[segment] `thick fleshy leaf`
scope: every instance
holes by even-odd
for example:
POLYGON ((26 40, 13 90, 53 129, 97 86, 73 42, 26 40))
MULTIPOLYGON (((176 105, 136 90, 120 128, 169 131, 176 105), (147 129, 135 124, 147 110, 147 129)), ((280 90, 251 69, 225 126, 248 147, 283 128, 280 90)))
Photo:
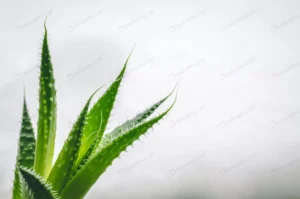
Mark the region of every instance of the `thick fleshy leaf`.
POLYGON ((117 127, 111 132, 103 136, 105 137, 101 140, 99 147, 98 145, 98 150, 100 150, 109 144, 115 139, 132 128, 140 124, 144 121, 149 117, 150 117, 155 110, 164 102, 171 96, 174 91, 176 87, 175 87, 171 93, 167 96, 161 100, 154 104, 149 108, 139 114, 133 118, 127 121, 121 125, 117 127))
POLYGON ((148 129, 149 129, 155 124, 159 121, 170 111, 174 104, 168 109, 168 110, 156 117, 133 128, 128 131, 120 136, 111 143, 105 147, 99 152, 92 156, 90 160, 81 168, 68 184, 62 194, 62 198, 65 199, 71 198, 74 199, 82 199, 88 191, 93 185, 97 180, 102 173, 107 169, 107 167, 111 165, 114 159, 118 157, 123 151, 142 135, 146 133, 148 129))
POLYGON ((94 92, 85 105, 73 127, 54 165, 49 175, 48 180, 53 186, 53 189, 58 193, 60 193, 64 188, 68 181, 70 177, 70 175, 78 157, 79 149, 80 149, 81 141, 82 136, 84 127, 86 122, 88 110, 91 100, 94 95, 99 89, 95 92, 94 92))
POLYGON ((54 152, 55 141, 56 131, 56 95, 55 82, 53 72, 53 68, 49 51, 47 37, 47 30, 45 25, 45 32, 43 41, 41 58, 40 77, 39 103, 38 131, 37 138, 37 142, 35 158, 35 171, 40 175, 46 178, 48 175, 51 169, 54 152))
POLYGON ((19 176, 18 172, 17 167, 20 166, 27 168, 32 168, 34 164, 35 145, 35 141, 34 132, 31 121, 28 111, 25 96, 24 94, 23 110, 21 126, 20 134, 19 139, 19 143, 18 150, 16 167, 15 171, 15 175, 13 191, 13 199, 21 199, 21 195, 22 185, 19 176))
POLYGON ((33 168, 34 164, 35 150, 35 141, 36 143, 34 132, 31 121, 28 111, 25 97, 24 96, 23 113, 21 127, 19 142, 18 161, 19 166, 21 166, 27 168, 33 168))
POLYGON ((115 139, 125 132, 141 123, 151 115, 163 102, 167 100, 170 95, 172 94, 175 89, 175 87, 172 92, 167 96, 161 100, 154 104, 152 106, 136 116, 132 119, 127 121, 118 127, 117 127, 111 132, 105 135, 103 139, 101 141, 101 138, 98 134, 97 136, 92 144, 86 153, 80 161, 78 161, 75 167, 78 168, 73 172, 72 176, 74 176, 88 161, 93 154, 98 151, 102 148, 110 143, 115 139))
POLYGON ((116 79, 94 105, 88 114, 88 118, 87 121, 88 125, 85 126, 82 139, 82 145, 80 149, 79 158, 79 160, 81 160, 92 144, 97 136, 101 139, 102 137, 109 119, 118 91, 120 85, 124 75, 128 61, 132 52, 131 52, 126 61, 122 70, 116 79))
POLYGON ((19 168, 17 168, 17 173, 20 180, 21 186, 21 199, 35 199, 32 192, 28 186, 28 185, 25 180, 21 173, 19 168))
POLYGON ((34 199, 33 195, 30 189, 29 189, 27 184, 22 176, 18 167, 16 167, 15 173, 14 190, 12 198, 15 199, 34 199), (17 194, 14 193, 17 192, 17 194))
POLYGON ((20 177, 17 168, 14 173, 15 177, 14 175, 13 191, 12 195, 12 199, 22 199, 22 185, 20 177))
POLYGON ((81 168, 86 164, 93 154, 94 153, 94 149, 96 149, 96 144, 100 142, 99 140, 101 140, 101 136, 98 134, 94 141, 88 150, 84 155, 82 159, 80 160, 78 160, 73 169, 72 172, 70 180, 71 181, 72 179, 81 168))
POLYGON ((20 170, 20 172, 25 181, 28 188, 32 194, 34 199, 59 199, 58 195, 53 191, 50 184, 46 183, 44 179, 40 176, 32 171, 29 170, 24 168, 19 168, 20 170))
POLYGON ((86 164, 93 154, 109 144, 115 139, 132 128, 143 122, 146 119, 167 99, 172 93, 166 97, 153 105, 149 108, 136 116, 132 119, 127 121, 118 127, 117 127, 111 132, 105 135, 101 141, 101 135, 97 135, 97 136, 92 144, 86 153, 80 161, 78 161, 75 167, 78 168, 73 172, 72 176, 73 176, 86 164))

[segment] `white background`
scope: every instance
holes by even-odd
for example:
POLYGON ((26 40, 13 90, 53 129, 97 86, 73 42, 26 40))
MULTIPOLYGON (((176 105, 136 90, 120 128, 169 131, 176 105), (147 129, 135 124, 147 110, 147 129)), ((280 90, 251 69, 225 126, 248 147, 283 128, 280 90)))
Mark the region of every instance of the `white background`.
MULTIPOLYGON (((35 127, 37 122, 38 92, 38 70, 43 32, 43 21, 48 14, 52 13, 48 19, 49 40, 56 81, 58 108, 58 118, 56 154, 58 153, 72 125, 88 97, 95 89, 104 84, 108 86, 116 77, 132 47, 135 46, 111 119, 108 125, 108 130, 114 127, 160 99, 170 92, 180 78, 181 84, 176 105, 169 115, 157 126, 132 147, 128 147, 128 152, 122 154, 92 188, 87 198, 173 199, 190 198, 235 199, 300 197, 300 166, 299 162, 300 136, 300 98, 299 91, 300 59, 300 20, 299 1, 294 0, 260 1, 198 1, 194 0, 178 1, 90 1, 8 1, 0 0, 0 7, 0 122, 0 198, 10 198, 22 107, 23 85, 25 85, 30 114, 35 127)), ((159 112, 163 111, 172 103, 173 97, 159 112)))

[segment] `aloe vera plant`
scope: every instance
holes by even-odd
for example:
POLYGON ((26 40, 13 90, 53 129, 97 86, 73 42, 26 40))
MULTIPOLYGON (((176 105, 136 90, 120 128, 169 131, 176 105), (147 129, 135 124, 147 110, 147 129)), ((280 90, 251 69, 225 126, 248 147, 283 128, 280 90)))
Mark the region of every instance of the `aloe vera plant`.
POLYGON ((14 199, 79 199, 83 198, 97 180, 120 154, 137 139, 144 134, 165 116, 172 108, 176 100, 173 103, 166 111, 154 117, 150 117, 155 110, 164 102, 166 101, 173 92, 133 118, 127 121, 114 129, 110 132, 104 134, 119 88, 121 82, 124 76, 130 55, 128 57, 120 73, 116 79, 107 89, 94 105, 90 108, 91 101, 94 95, 99 89, 94 92, 89 98, 84 106, 72 128, 56 160, 53 165, 53 160, 56 132, 56 110, 57 112, 55 80, 53 73, 53 68, 47 38, 47 28, 44 24, 45 32, 42 47, 40 73, 39 106, 37 128, 37 138, 35 139, 34 129, 28 112, 26 100, 24 95, 23 111, 19 142, 12 197, 14 199))

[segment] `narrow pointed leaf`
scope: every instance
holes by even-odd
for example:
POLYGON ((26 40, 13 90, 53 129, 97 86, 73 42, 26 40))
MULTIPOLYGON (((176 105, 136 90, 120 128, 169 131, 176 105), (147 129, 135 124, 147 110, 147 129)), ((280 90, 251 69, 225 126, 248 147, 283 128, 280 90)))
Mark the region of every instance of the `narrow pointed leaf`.
POLYGON ((23 113, 21 127, 19 142, 18 161, 18 165, 27 168, 33 168, 34 164, 35 150, 35 141, 36 143, 34 132, 31 121, 28 111, 25 97, 24 96, 23 113))
POLYGON ((81 160, 78 161, 75 167, 78 168, 73 172, 72 176, 74 176, 88 161, 95 152, 100 150, 109 144, 115 139, 132 128, 143 122, 146 119, 165 101, 172 93, 166 97, 153 105, 132 119, 127 121, 118 127, 116 128, 111 132, 105 135, 101 141, 101 135, 97 135, 97 136, 92 144, 81 160))
POLYGON ((81 169, 94 153, 100 150, 105 146, 112 142, 115 139, 125 132, 141 123, 146 119, 164 102, 171 96, 177 86, 178 85, 176 85, 172 92, 167 96, 161 100, 154 104, 149 108, 142 112, 132 119, 127 121, 118 127, 117 127, 111 132, 105 135, 103 139, 101 141, 101 138, 98 134, 97 136, 92 144, 86 153, 81 160, 77 162, 76 167, 77 169, 73 172, 72 176, 74 176, 78 170, 79 171, 81 169))
POLYGON ((94 95, 99 89, 95 92, 94 92, 85 105, 71 131, 52 169, 49 175, 48 180, 53 186, 53 188, 56 192, 60 193, 63 189, 69 180, 72 169, 78 157, 79 149, 80 149, 81 141, 82 136, 84 127, 86 122, 88 110, 91 100, 94 95))
POLYGON ((43 178, 36 174, 34 172, 24 168, 20 168, 20 171, 23 178, 32 194, 34 199, 59 199, 59 198, 56 193, 52 190, 51 185, 47 184, 43 178))
POLYGON ((154 111, 164 102, 166 101, 173 92, 175 89, 170 93, 170 94, 161 100, 154 104, 149 108, 139 114, 132 119, 131 119, 127 121, 121 125, 117 127, 112 131, 104 136, 104 137, 101 141, 99 147, 98 145, 98 150, 100 150, 109 144, 115 139, 132 128, 133 128, 141 123, 151 116, 154 111))
POLYGON ((101 174, 105 171, 107 167, 111 165, 114 159, 118 157, 122 151, 123 151, 142 135, 146 133, 148 129, 149 129, 156 123, 164 117, 170 110, 173 107, 174 103, 168 110, 156 117, 144 123, 137 126, 120 136, 116 139, 110 144, 105 147, 99 152, 92 156, 90 160, 82 167, 72 179, 65 189, 62 194, 62 198, 65 199, 71 198, 74 199, 82 199, 88 191, 97 180, 101 174))
POLYGON ((14 178, 13 188, 12 199, 22 199, 22 186, 20 177, 18 173, 18 172, 17 168, 14 173, 15 177, 14 178))
POLYGON ((21 194, 22 186, 17 168, 19 166, 21 166, 27 168, 32 168, 34 164, 35 148, 35 141, 34 132, 31 121, 28 111, 25 96, 24 97, 23 107, 23 111, 19 141, 18 152, 17 156, 17 160, 15 172, 14 186, 13 189, 13 199, 21 199, 21 194))
POLYGON ((81 160, 92 144, 97 136, 97 134, 101 141, 101 139, 107 124, 118 92, 119 87, 124 75, 127 65, 128 61, 130 57, 131 53, 130 54, 126 61, 122 70, 116 79, 99 99, 92 108, 89 112, 88 115, 87 123, 88 123, 84 129, 82 140, 82 145, 80 149, 79 158, 79 160, 81 160))
POLYGON ((45 31, 42 48, 41 62, 40 73, 40 79, 39 102, 39 109, 38 128, 37 141, 35 161, 35 171, 40 175, 46 178, 50 171, 52 164, 55 143, 56 129, 56 95, 55 82, 53 72, 53 68, 49 51, 47 37, 47 30, 45 25, 45 31))

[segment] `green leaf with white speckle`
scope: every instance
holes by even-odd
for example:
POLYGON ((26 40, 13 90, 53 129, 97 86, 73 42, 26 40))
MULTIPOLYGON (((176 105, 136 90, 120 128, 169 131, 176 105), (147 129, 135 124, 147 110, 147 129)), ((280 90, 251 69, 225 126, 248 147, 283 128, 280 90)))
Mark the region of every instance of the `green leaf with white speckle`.
POLYGON ((175 88, 174 88, 172 92, 167 96, 161 100, 154 104, 149 108, 139 114, 132 119, 131 119, 127 121, 121 125, 117 127, 112 131, 104 136, 104 137, 101 141, 99 147, 98 145, 98 150, 100 150, 109 144, 115 139, 124 133, 133 128, 141 123, 146 119, 151 116, 152 113, 163 103, 168 99, 170 95, 174 92, 175 88))
POLYGON ((103 174, 107 168, 107 167, 111 165, 114 159, 118 157, 123 151, 142 135, 146 133, 150 128, 164 117, 170 110, 174 106, 174 102, 173 105, 166 111, 158 116, 135 127, 120 136, 111 143, 105 147, 99 152, 92 156, 90 160, 81 168, 68 184, 64 191, 62 193, 62 198, 65 199, 71 198, 74 199, 82 199, 89 190, 97 180, 101 174, 103 174))
POLYGON ((81 161, 83 157, 86 153, 94 141, 96 137, 100 138, 100 140, 101 140, 110 116, 118 91, 119 87, 124 75, 128 61, 130 57, 131 53, 130 54, 127 59, 122 70, 116 79, 105 92, 95 104, 89 112, 87 122, 89 124, 85 126, 82 139, 82 145, 80 149, 79 158, 81 161))
POLYGON ((73 172, 72 176, 76 175, 77 172, 87 163, 94 153, 95 153, 103 148, 109 144, 115 139, 132 128, 143 122, 146 119, 151 116, 151 115, 161 104, 167 100, 169 96, 173 93, 174 89, 169 95, 151 106, 151 107, 142 112, 132 119, 127 121, 118 127, 116 128, 111 132, 105 135, 103 139, 101 141, 101 138, 98 134, 97 136, 92 144, 81 160, 78 161, 75 167, 77 169, 73 171, 73 172))
POLYGON ((158 116, 149 118, 172 93, 136 116, 114 129, 109 133, 103 136, 112 111, 121 82, 122 82, 131 53, 128 57, 119 75, 89 111, 89 106, 94 93, 85 104, 59 154, 52 168, 56 133, 56 113, 57 111, 55 81, 53 73, 53 68, 48 43, 48 33, 44 23, 45 31, 42 47, 39 86, 39 101, 37 131, 37 138, 36 143, 25 100, 24 100, 22 126, 20 136, 13 191, 13 199, 57 199, 61 197, 63 199, 82 199, 97 180, 120 154, 129 146, 142 135, 146 133, 153 125, 157 123, 170 111, 174 104, 166 111, 158 116))
POLYGON ((35 150, 35 141, 36 143, 34 132, 31 121, 28 111, 25 97, 24 96, 23 113, 20 135, 19 145, 18 158, 18 164, 23 167, 28 168, 33 168, 34 164, 35 150))
POLYGON ((58 195, 53 191, 51 185, 46 182, 42 177, 32 171, 29 170, 24 168, 19 168, 21 174, 24 179, 24 180, 34 199, 59 199, 58 195))
POLYGON ((55 82, 53 72, 53 68, 52 64, 48 45, 47 34, 47 30, 45 25, 45 32, 43 41, 41 58, 40 77, 39 103, 38 131, 37 138, 36 152, 35 159, 35 163, 34 167, 36 172, 40 175, 46 178, 48 175, 51 169, 54 152, 55 141, 56 133, 56 95, 55 82))
POLYGON ((23 189, 20 177, 17 168, 14 172, 14 177, 13 188, 12 199, 22 199, 22 189, 23 189))
POLYGON ((64 188, 68 181, 72 172, 72 169, 78 157, 79 149, 80 149, 81 141, 82 136, 84 127, 86 122, 86 118, 91 99, 94 95, 99 89, 95 92, 94 92, 87 102, 80 114, 71 131, 52 169, 49 175, 48 180, 53 186, 53 188, 56 192, 60 193, 64 188))
POLYGON ((20 166, 27 168, 32 168, 34 164, 35 148, 35 141, 34 132, 29 114, 28 112, 26 100, 24 94, 23 111, 20 134, 19 140, 19 144, 15 174, 14 184, 13 191, 13 199, 21 199, 21 192, 23 188, 22 185, 21 180, 18 173, 17 167, 20 166))

